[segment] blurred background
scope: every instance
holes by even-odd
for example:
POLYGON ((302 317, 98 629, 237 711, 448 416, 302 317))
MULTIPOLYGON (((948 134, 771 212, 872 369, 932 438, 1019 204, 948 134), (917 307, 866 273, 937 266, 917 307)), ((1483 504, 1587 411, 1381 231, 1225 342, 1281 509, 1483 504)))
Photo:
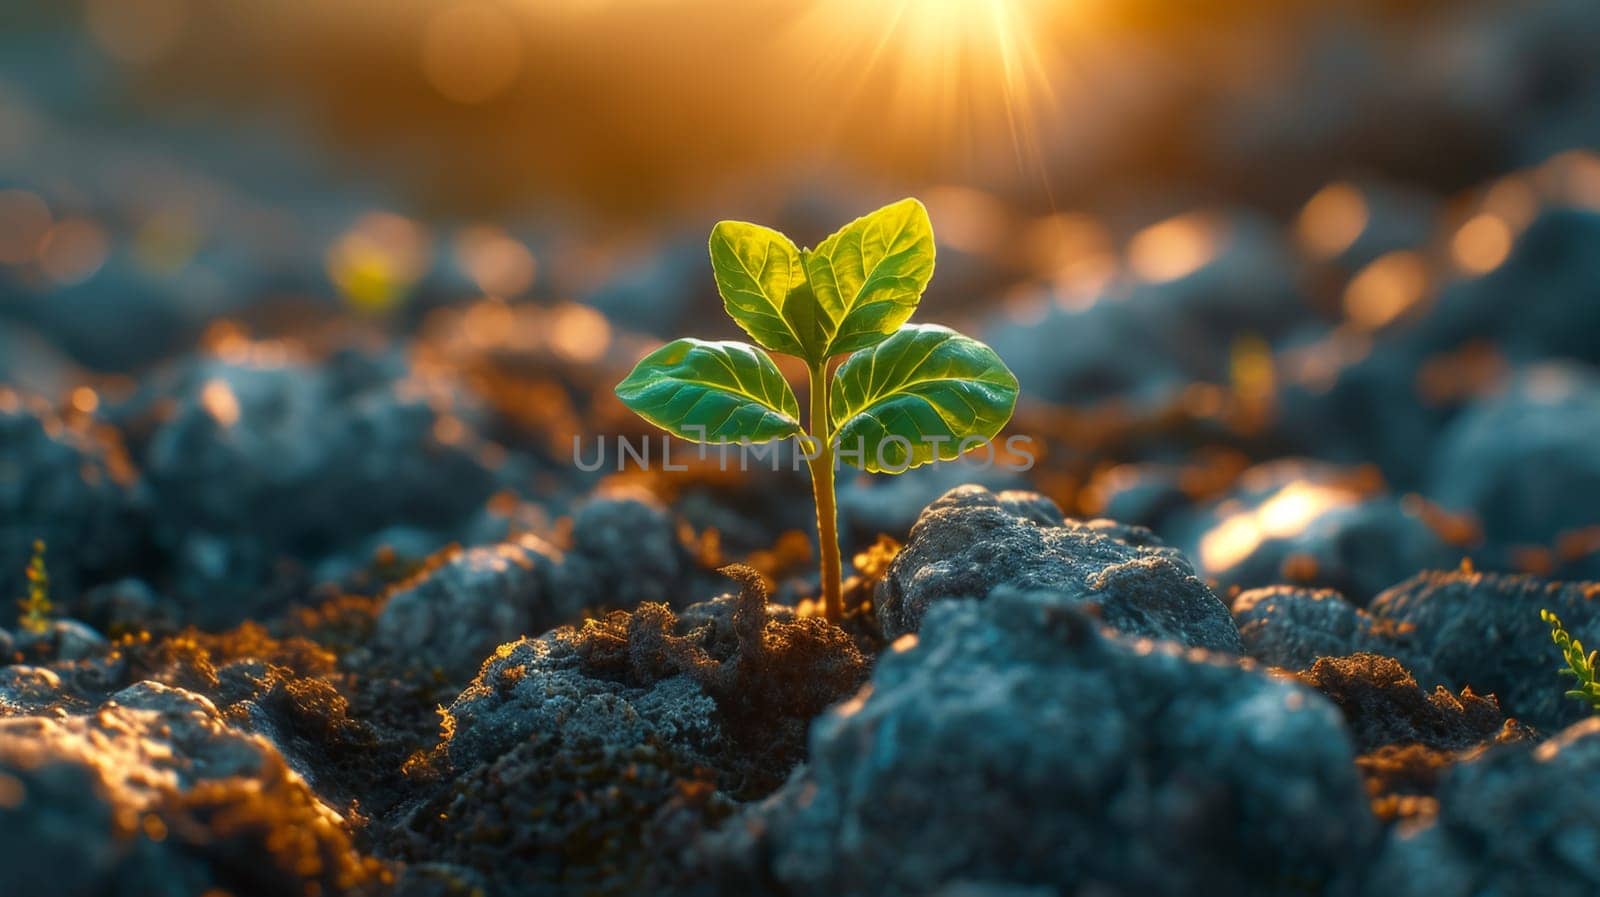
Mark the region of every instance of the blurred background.
MULTIPOLYGON (((720 217, 768 222, 810 245, 846 220, 906 194, 925 200, 940 240, 938 271, 918 319, 954 324, 991 342, 1019 375, 1025 396, 1012 430, 1041 442, 1040 466, 1023 476, 971 464, 844 484, 847 552, 905 528, 928 497, 966 478, 1041 489, 1073 512, 1148 524, 1192 552, 1223 587, 1292 579, 1338 586, 1361 598, 1423 565, 1459 562, 1571 575, 1600 573, 1600 386, 1600 6, 1590 0, 1059 0, 278 0, 12 0, 0 38, 0 383, 1 570, 20 572, 37 532, 78 550, 63 589, 135 574, 176 595, 340 577, 381 546, 413 551, 547 525, 594 483, 571 467, 572 436, 643 432, 610 396, 610 386, 656 339, 730 336, 705 256, 706 233, 720 217)), ((708 532, 737 554, 807 529, 804 476, 756 486, 700 471, 641 483, 675 505, 704 548, 708 532)))

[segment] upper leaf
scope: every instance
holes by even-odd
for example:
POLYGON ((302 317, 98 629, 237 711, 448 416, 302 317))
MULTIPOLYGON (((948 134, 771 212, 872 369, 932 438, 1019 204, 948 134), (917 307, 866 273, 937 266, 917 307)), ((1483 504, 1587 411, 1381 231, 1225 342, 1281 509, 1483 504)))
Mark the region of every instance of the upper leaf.
MULTIPOLYGON (((811 327, 800 328, 788 312, 804 312, 798 306, 811 304, 800 250, 783 234, 775 230, 746 222, 722 221, 713 228, 709 242, 709 253, 717 286, 727 312, 756 342, 771 350, 801 357, 809 357, 811 327), (794 309, 789 309, 791 296, 795 296, 794 309)), ((802 314, 808 324, 813 315, 802 314)))
POLYGON ((649 422, 689 441, 708 443, 729 443, 744 438, 755 444, 801 433, 798 402, 790 387, 769 356, 756 347, 733 341, 712 342, 681 338, 664 346, 642 359, 628 377, 618 384, 614 391, 627 406, 649 422))
MULTIPOLYGON (((928 212, 918 200, 909 198, 882 208, 848 224, 802 256, 814 306, 812 344, 822 352, 811 361, 865 348, 883 341, 909 319, 931 278, 935 261, 935 246, 928 212)), ((807 310, 798 302, 792 321, 807 310)))
POLYGON ((994 351, 982 343, 939 325, 909 325, 874 347, 851 356, 837 369, 830 396, 830 420, 842 457, 868 472, 896 473, 937 460, 953 460, 960 455, 960 441, 972 437, 988 440, 996 436, 1010 419, 1018 393, 1018 382, 994 351))

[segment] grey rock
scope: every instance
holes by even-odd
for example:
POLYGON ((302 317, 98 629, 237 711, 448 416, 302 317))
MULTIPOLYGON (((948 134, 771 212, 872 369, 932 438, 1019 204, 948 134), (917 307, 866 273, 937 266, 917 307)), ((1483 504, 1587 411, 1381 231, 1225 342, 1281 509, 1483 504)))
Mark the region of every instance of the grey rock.
POLYGON ((1053 594, 1060 603, 1094 606, 1107 624, 1126 633, 1173 640, 1189 646, 1238 652, 1238 635, 1224 605, 1200 582, 1186 558, 1143 528, 1122 526, 1108 521, 1040 523, 1060 516, 1041 510, 1049 499, 1004 493, 1000 497, 978 486, 954 488, 926 508, 876 591, 877 612, 886 638, 916 631, 929 608, 941 600, 984 597, 998 586, 1053 594), (1021 516, 1012 509, 1022 509, 1030 516, 1021 516))
POLYGON ((458 897, 462 895, 489 894, 488 885, 481 872, 464 866, 442 863, 408 863, 399 871, 393 886, 393 893, 399 897, 458 897))
POLYGON ((1147 640, 1127 641, 1102 632, 1082 611, 1036 595, 1000 590, 984 601, 944 601, 931 608, 915 644, 883 655, 867 688, 813 724, 810 763, 771 800, 754 808, 711 849, 734 859, 732 875, 775 879, 788 894, 921 895, 968 880, 1055 888, 1063 893, 1264 894, 1330 887, 1343 869, 1358 868, 1378 836, 1337 710, 1310 690, 1240 665, 1232 658, 1147 640))
POLYGON ((84 594, 81 604, 83 617, 98 628, 111 634, 164 628, 177 625, 181 610, 171 601, 162 596, 142 579, 129 577, 95 587, 84 594))
MULTIPOLYGON (((1378 631, 1382 626, 1367 612, 1354 606, 1335 591, 1277 586, 1243 592, 1233 604, 1233 612, 1245 653, 1267 665, 1293 671, 1309 669, 1320 658, 1372 653, 1393 655, 1402 649, 1378 631)), ((1401 663, 1422 682, 1430 684, 1443 680, 1416 657, 1406 656, 1401 663)))
MULTIPOLYGON (((69 604, 84 588, 105 577, 119 574, 136 562, 144 492, 115 435, 102 422, 85 418, 62 419, 42 400, 21 397, 0 384, 0 596, 10 600, 25 593, 24 572, 31 557, 34 540, 44 540, 53 600, 58 606, 69 604)), ((15 619, 15 600, 0 601, 0 621, 15 619)))
MULTIPOLYGON (((976 484, 999 493, 1027 486, 1023 475, 996 467, 984 468, 975 462, 959 461, 926 465, 893 477, 840 475, 838 486, 839 528, 847 562, 850 556, 850 546, 870 546, 880 534, 887 534, 902 541, 925 507, 950 490, 968 484, 976 484)), ((815 523, 813 514, 803 524, 806 531, 814 534, 815 523)), ((1054 516, 1060 518, 1060 509, 1054 509, 1054 516)))
POLYGON ((1119 465, 1091 480, 1086 488, 1098 502, 1096 514, 1128 524, 1159 529, 1169 516, 1190 504, 1192 500, 1183 487, 1183 468, 1175 464, 1149 463, 1132 463, 1119 465))
POLYGON ((1065 518, 1058 505, 1050 499, 1038 493, 1026 490, 1006 490, 998 493, 996 497, 1001 507, 1010 513, 1022 519, 1041 526, 1064 526, 1065 518))
POLYGON ((510 542, 451 552, 449 558, 397 587, 388 597, 376 623, 375 641, 384 652, 422 666, 439 669, 451 677, 468 678, 494 647, 529 633, 541 632, 575 615, 582 608, 551 588, 552 568, 558 563, 561 553, 534 535, 524 535, 510 542))
POLYGON ((624 322, 631 328, 667 337, 683 332, 684 318, 696 309, 709 310, 710 306, 700 306, 706 251, 703 239, 697 236, 676 240, 647 255, 620 266, 610 278, 582 297, 583 302, 599 310, 614 321, 624 322))
POLYGON ((589 612, 610 608, 631 608, 645 601, 668 603, 685 594, 693 564, 678 537, 676 518, 656 500, 644 495, 591 497, 575 514, 570 549, 563 552, 530 533, 496 544, 446 552, 444 560, 392 591, 378 620, 377 642, 392 655, 417 657, 459 681, 470 678, 493 648, 525 635, 541 633, 589 612))
POLYGON ((229 729, 211 701, 188 691, 143 681, 113 695, 94 714, 59 717, 11 717, 0 721, 0 767, 28 767, 53 762, 75 762, 96 771, 111 804, 137 812, 152 805, 166 789, 186 789, 202 781, 250 774, 259 769, 265 753, 273 750, 268 741, 229 729))
POLYGON ((944 885, 934 892, 932 897, 1059 897, 1059 892, 1049 887, 1039 887, 987 881, 961 881, 944 885))
POLYGON ((629 608, 645 601, 675 603, 682 600, 682 589, 693 565, 679 540, 676 518, 656 500, 644 494, 601 495, 590 499, 574 515, 571 546, 552 586, 564 605, 586 608, 629 608))
POLYGON ((1276 586, 1242 592, 1233 604, 1233 614, 1245 653, 1266 664, 1290 670, 1306 669, 1320 657, 1342 656, 1367 650, 1378 643, 1370 634, 1372 623, 1370 616, 1353 606, 1334 590, 1276 586))
POLYGON ((1551 546, 1561 534, 1600 523, 1600 432, 1600 377, 1586 367, 1545 365, 1524 371, 1503 392, 1468 409, 1443 435, 1436 452, 1428 494, 1452 510, 1476 512, 1492 550, 1502 550, 1488 561, 1497 566, 1505 561, 1504 550, 1516 545, 1551 546))
POLYGON ((0 831, 5 837, 0 852, 6 862, 0 881, 8 893, 59 895, 63 897, 90 897, 112 891, 126 850, 115 808, 98 793, 101 783, 92 767, 72 762, 44 763, 20 769, 0 760, 0 773, 12 798, 22 796, 21 804, 0 804, 0 831))
POLYGON ((1364 888, 1367 893, 1413 897, 1508 897, 1531 894, 1583 897, 1600 889, 1600 825, 1593 810, 1600 798, 1600 719, 1590 718, 1575 724, 1542 743, 1521 743, 1499 747, 1447 771, 1439 791, 1437 818, 1395 830, 1364 888))
MULTIPOLYGON (((1323 360, 1340 358, 1330 383, 1313 387, 1289 382, 1280 398, 1282 436, 1307 453, 1348 463, 1377 462, 1394 485, 1422 489, 1471 510, 1475 497, 1513 507, 1520 500, 1515 492, 1493 494, 1477 485, 1496 482, 1515 490, 1519 476, 1534 484, 1551 475, 1540 460, 1519 469, 1509 459, 1530 450, 1558 453, 1557 466, 1578 465, 1564 476, 1593 469, 1562 447, 1535 410, 1507 408, 1507 402, 1528 403, 1517 386, 1506 399, 1492 399, 1465 419, 1452 422, 1463 405, 1499 377, 1495 365, 1526 365, 1557 358, 1592 365, 1598 361, 1600 267, 1589 248, 1600 231, 1600 213, 1556 207, 1543 212, 1519 237, 1508 260, 1485 276, 1448 282, 1423 317, 1395 325, 1352 353, 1347 335, 1335 329, 1285 355, 1307 355, 1319 343, 1323 360), (1425 396, 1418 391, 1419 376, 1429 363, 1476 351, 1490 382, 1463 382, 1461 395, 1425 396), (1474 448, 1489 466, 1480 470, 1469 463, 1444 469, 1445 453, 1459 451, 1470 421, 1477 421, 1489 439, 1474 448), (1491 413, 1511 431, 1495 432, 1487 420, 1491 413), (1441 437, 1447 443, 1434 452, 1428 450, 1441 437)), ((1544 528, 1523 512, 1498 519, 1487 514, 1484 523, 1494 529, 1532 522, 1534 532, 1544 528)), ((1591 423, 1574 420, 1573 432, 1592 432, 1591 423)), ((1571 499, 1555 507, 1565 513, 1571 499)), ((1587 492, 1590 473, 1581 473, 1587 492)))
POLYGON ((51 660, 64 661, 75 661, 101 654, 107 645, 107 639, 88 625, 76 620, 58 619, 51 621, 48 630, 36 636, 25 634, 25 638, 19 640, 23 649, 27 650, 30 641, 42 642, 48 646, 48 656, 51 660))
POLYGON ((372 356, 347 351, 322 362, 197 359, 157 380, 122 412, 134 420, 158 402, 171 402, 171 412, 159 418, 142 455, 147 478, 158 498, 157 542, 176 562, 175 593, 201 625, 223 626, 253 612, 270 612, 284 597, 261 587, 281 580, 284 562, 310 566, 327 555, 360 545, 367 535, 401 523, 446 532, 477 510, 495 487, 494 474, 479 457, 482 410, 450 379, 411 370, 399 354, 372 356), (439 431, 456 434, 441 442, 439 431))
POLYGON ((1416 668, 1412 670, 1423 685, 1442 684, 1455 690, 1467 686, 1481 694, 1493 694, 1507 714, 1548 732, 1581 719, 1589 711, 1582 705, 1564 696, 1568 682, 1556 674, 1562 666, 1559 652, 1550 641, 1549 627, 1540 619, 1540 609, 1554 610, 1575 637, 1587 645, 1600 645, 1600 582, 1558 583, 1527 577, 1453 571, 1422 573, 1380 595, 1369 608, 1392 648, 1382 653, 1413 657, 1436 674, 1434 682, 1427 682, 1416 668))
POLYGON ((720 788, 750 798, 770 793, 805 756, 807 726, 822 710, 857 691, 870 667, 851 635, 832 623, 771 605, 759 574, 745 566, 725 569, 741 583, 740 593, 689 607, 680 618, 665 604, 647 603, 499 647, 473 681, 445 711, 444 736, 428 760, 430 769, 454 775, 496 760, 531 738, 548 740, 545 747, 562 756, 645 746, 671 756, 676 764, 713 770, 720 788))
POLYGON ((1456 571, 1422 573, 1380 594, 1366 610, 1354 608, 1334 593, 1285 588, 1263 589, 1241 595, 1235 606, 1236 621, 1247 652, 1262 662, 1292 670, 1308 669, 1317 658, 1362 653, 1383 654, 1397 659, 1425 690, 1440 686, 1456 691, 1469 687, 1479 695, 1492 695, 1506 714, 1546 732, 1578 720, 1586 712, 1582 705, 1563 696, 1567 687, 1557 674, 1562 661, 1538 612, 1548 608, 1561 617, 1570 632, 1586 645, 1600 644, 1600 582, 1558 583, 1527 577, 1456 571))
POLYGON ((25 391, 43 395, 63 395, 75 383, 84 380, 84 373, 52 344, 24 326, 0 319, 0 382, 25 391))
POLYGON ((65 698, 61 677, 48 667, 19 664, 0 667, 0 717, 40 713, 65 698))
POLYGON ((1212 237, 1217 253, 1196 270, 1163 282, 1138 283, 1119 296, 1102 298, 1082 310, 1064 310, 1052 303, 1041 319, 1006 323, 991 328, 984 336, 1032 393, 1046 399, 1078 403, 1118 399, 1143 408, 1165 404, 1196 378, 1217 382, 1226 377, 1231 345, 1244 333, 1272 338, 1305 315, 1287 250, 1272 223, 1255 216, 1219 214, 1196 222, 1196 230, 1212 237))
POLYGON ((1419 373, 1430 358, 1410 332, 1352 336, 1345 328, 1318 328, 1276 348, 1286 374, 1276 399, 1277 415, 1273 433, 1295 453, 1346 465, 1376 464, 1394 488, 1420 489, 1429 469, 1428 450, 1462 399, 1424 401, 1417 389, 1419 373))
MULTIPOLYGON (((28 317, 37 330, 83 365, 96 370, 130 372, 149 365, 193 340, 201 328, 197 311, 207 306, 195 296, 182 296, 167 283, 159 284, 141 272, 132 255, 112 254, 95 276, 84 282, 61 286, 30 296, 28 317)), ((223 311, 213 306, 212 315, 223 311)))
POLYGON ((1594 300, 1600 288, 1600 262, 1591 249, 1600 238, 1600 212, 1556 207, 1544 211, 1519 236, 1507 261, 1483 277, 1463 280, 1441 295, 1427 319, 1421 323, 1419 337, 1432 352, 1454 347, 1471 340, 1490 340, 1515 361, 1562 358, 1600 364, 1600 344, 1594 337, 1600 330, 1600 304, 1594 300))
POLYGON ((359 884, 372 870, 353 848, 344 819, 309 790, 268 740, 233 729, 205 697, 152 682, 142 682, 120 691, 89 713, 0 717, 0 781, 10 786, 14 800, 0 802, 0 832, 4 832, 0 886, 8 893, 47 893, 75 897, 109 893, 199 893, 218 887, 237 892, 255 885, 263 893, 287 892, 291 888, 341 889, 359 884), (158 825, 161 837, 130 837, 129 827, 158 825))
POLYGON ((485 662, 476 678, 447 708, 449 739, 443 746, 450 769, 465 770, 496 758, 533 735, 558 733, 572 744, 637 745, 649 736, 700 757, 714 752, 720 735, 713 699, 687 675, 676 675, 656 682, 637 684, 594 676, 587 672, 579 647, 567 629, 559 629, 535 639, 523 639, 500 646, 485 662))

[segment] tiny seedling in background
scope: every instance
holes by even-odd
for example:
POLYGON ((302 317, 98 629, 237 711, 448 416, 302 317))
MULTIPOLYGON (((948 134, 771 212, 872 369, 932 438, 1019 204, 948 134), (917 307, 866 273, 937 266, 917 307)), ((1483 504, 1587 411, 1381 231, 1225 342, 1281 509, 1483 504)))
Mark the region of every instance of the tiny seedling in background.
POLYGON ((1576 681, 1576 687, 1566 692, 1565 696, 1588 703, 1592 710, 1600 710, 1600 684, 1596 678, 1596 666, 1600 651, 1591 651, 1586 654, 1580 641, 1570 635, 1556 614, 1543 608, 1540 612, 1541 619, 1551 627, 1551 639, 1560 649, 1567 665, 1566 669, 1560 670, 1561 675, 1572 676, 1576 681))
POLYGON ((19 624, 26 631, 36 634, 43 634, 49 631, 52 607, 49 597, 49 581, 45 558, 45 543, 41 540, 36 540, 33 545, 33 553, 26 571, 27 595, 19 602, 21 609, 19 624))
POLYGON ((722 221, 713 228, 709 244, 713 272, 726 311, 757 344, 678 339, 649 354, 615 389, 622 402, 649 422, 691 442, 760 444, 793 436, 801 438, 809 468, 817 511, 823 602, 829 620, 843 618, 834 475, 837 460, 870 472, 898 473, 937 460, 954 460, 976 440, 992 440, 1011 417, 1018 391, 1016 379, 990 347, 943 326, 907 324, 934 272, 935 246, 927 210, 915 199, 905 199, 853 221, 811 249, 802 249, 776 230, 745 222, 722 221), (795 395, 766 350, 803 359, 809 372, 809 415, 803 427, 795 395), (830 371, 830 361, 841 354, 850 356, 830 371))

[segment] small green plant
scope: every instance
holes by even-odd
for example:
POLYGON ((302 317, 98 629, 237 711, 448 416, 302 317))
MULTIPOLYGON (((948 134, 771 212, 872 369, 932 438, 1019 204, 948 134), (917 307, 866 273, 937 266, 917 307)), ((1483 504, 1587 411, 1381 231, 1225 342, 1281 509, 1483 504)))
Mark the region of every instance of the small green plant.
POLYGON ((1566 696, 1589 704, 1592 709, 1600 711, 1600 683, 1596 676, 1597 659, 1600 659, 1600 651, 1591 651, 1586 654, 1580 641, 1570 635, 1556 614, 1543 608, 1540 612, 1541 619, 1551 627, 1551 639, 1560 649, 1567 666, 1559 674, 1573 677, 1576 681, 1576 687, 1566 692, 1566 696))
POLYGON ((1011 416, 1019 389, 1016 379, 990 347, 943 326, 907 324, 934 272, 935 246, 927 210, 915 199, 905 199, 849 223, 812 249, 802 249, 776 230, 745 222, 722 221, 712 231, 708 247, 715 279, 727 313, 758 345, 729 341, 675 340, 646 356, 614 390, 624 403, 649 422, 691 442, 753 445, 797 436, 809 468, 816 503, 824 610, 830 620, 843 618, 833 474, 841 460, 868 472, 898 473, 937 460, 950 460, 996 436, 1011 416), (809 414, 803 427, 797 398, 765 349, 804 360, 809 374, 809 414), (841 354, 849 356, 835 368, 830 363, 841 354))
POLYGON ((45 542, 37 539, 33 544, 33 552, 26 571, 27 595, 19 603, 21 610, 19 622, 23 629, 34 634, 43 634, 49 631, 52 606, 49 597, 49 580, 45 558, 45 542))

